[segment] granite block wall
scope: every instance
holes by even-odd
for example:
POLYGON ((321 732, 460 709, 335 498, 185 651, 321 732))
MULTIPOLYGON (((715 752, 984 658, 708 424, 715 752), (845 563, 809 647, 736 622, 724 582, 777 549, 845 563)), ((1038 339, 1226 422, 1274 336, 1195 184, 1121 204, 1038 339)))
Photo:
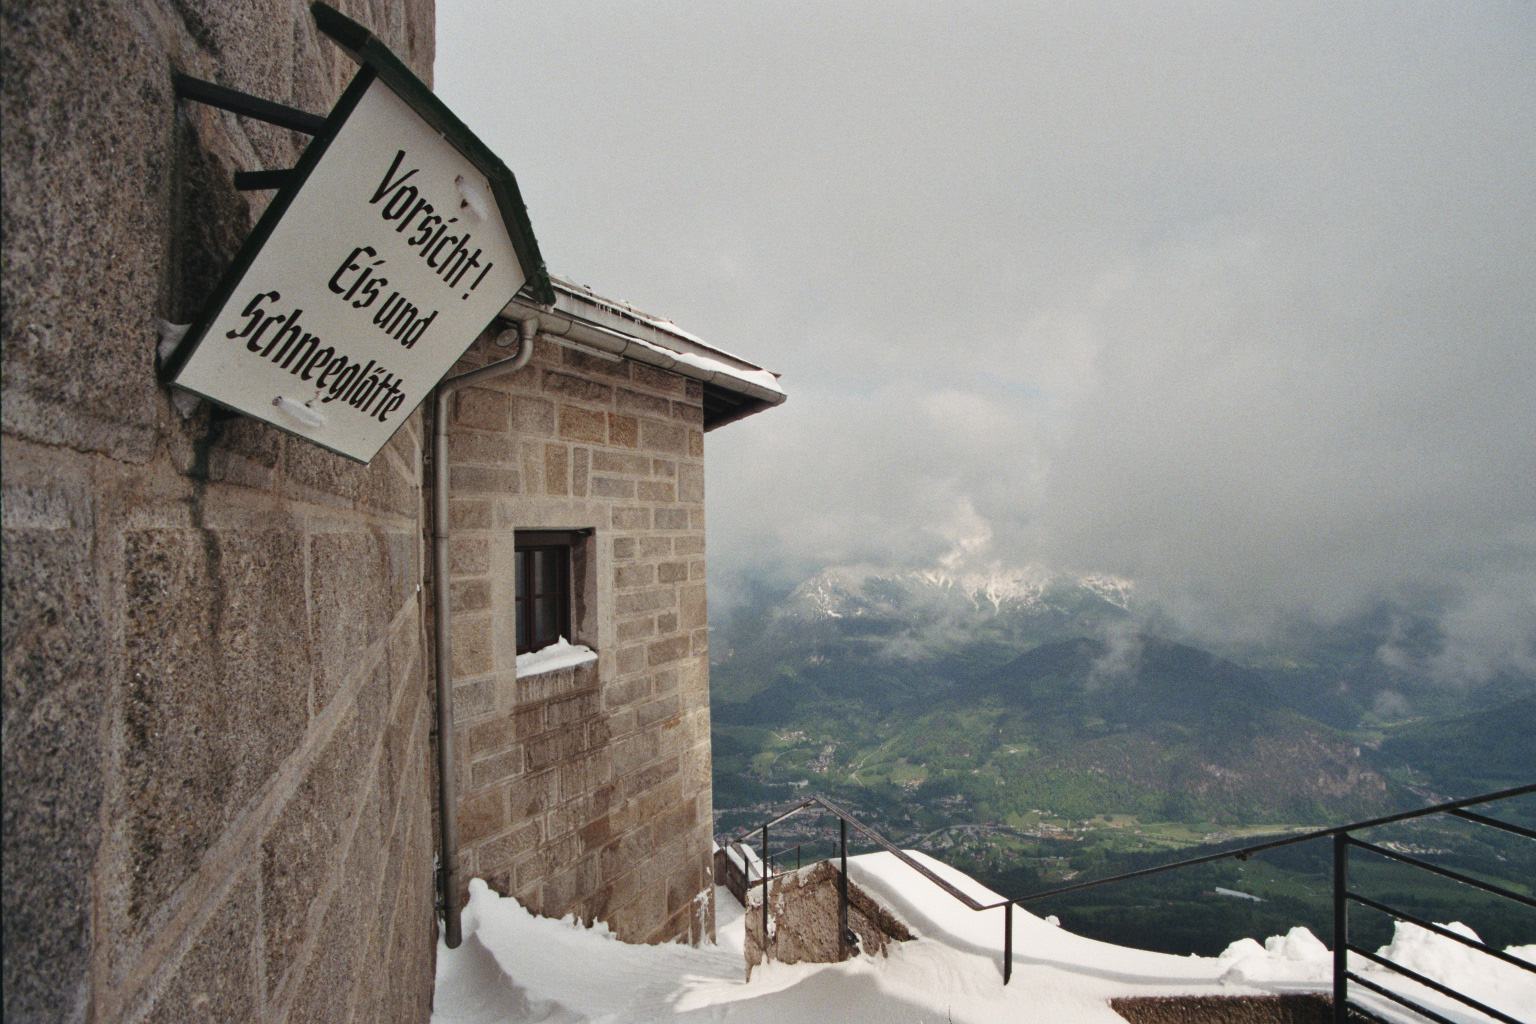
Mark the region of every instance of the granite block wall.
MULTIPOLYGON (((698 940, 713 933, 713 883, 704 543, 702 394, 698 383, 645 365, 597 357, 541 336, 527 368, 458 393, 450 427, 453 660, 461 839, 461 880, 483 876, 493 888, 546 915, 605 921, 626 941, 698 940), (513 613, 515 531, 532 529, 591 530, 576 557, 574 638, 600 652, 597 663, 519 679, 513 613)), ((507 354, 483 344, 468 355, 461 370, 507 354)))
POLYGON ((754 967, 769 960, 790 964, 803 962, 834 963, 856 954, 888 956, 891 945, 914 938, 907 926, 850 879, 848 883, 847 925, 855 940, 847 947, 840 939, 841 922, 839 884, 841 874, 831 859, 786 874, 770 885, 768 894, 770 923, 766 958, 761 910, 764 896, 761 886, 751 892, 744 916, 744 954, 749 980, 754 967))
MULTIPOLYGON (((418 414, 367 468, 253 422, 200 410, 183 418, 155 377, 157 320, 190 321, 269 196, 233 190, 233 171, 290 167, 305 140, 293 133, 173 99, 172 72, 182 72, 323 113, 353 73, 352 62, 317 34, 305 3, 147 0, 132 4, 34 0, 3 7, 3 205, 0 331, 3 347, 3 848, 4 1016, 7 1021, 424 1021, 429 1013, 434 953, 429 701, 422 601, 422 420, 418 414)), ((353 3, 337 6, 374 29, 425 78, 433 64, 433 2, 353 3)))

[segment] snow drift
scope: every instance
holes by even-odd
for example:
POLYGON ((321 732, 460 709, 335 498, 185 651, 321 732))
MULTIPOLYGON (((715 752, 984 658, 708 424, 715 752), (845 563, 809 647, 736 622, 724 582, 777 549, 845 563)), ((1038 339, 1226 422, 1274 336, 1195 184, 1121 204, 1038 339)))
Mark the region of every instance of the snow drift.
MULTIPOLYGON (((773 1024, 932 1022, 1050 1021, 1054 1024, 1124 1024, 1109 1006, 1110 999, 1165 996, 1278 995, 1327 991, 1331 972, 1330 951, 1303 927, 1260 943, 1250 938, 1233 943, 1219 958, 1181 957, 1121 947, 1072 934, 1050 920, 1014 910, 1014 971, 1011 985, 1002 985, 1003 910, 971 912, 887 852, 850 858, 850 877, 906 924, 918 938, 892 948, 889 959, 861 956, 839 964, 767 964, 744 981, 742 909, 724 888, 716 891, 718 944, 694 948, 683 945, 639 946, 621 943, 601 923, 586 929, 576 921, 539 918, 475 879, 463 918, 465 941, 457 951, 440 947, 433 1024, 514 1024, 525 1022, 656 1024, 701 1021, 773 1024)), ((1445 980, 1520 1019, 1536 1019, 1536 977, 1415 926, 1399 923, 1395 937, 1380 953, 1430 977, 1445 980)), ((1356 966, 1460 1023, 1486 1019, 1418 986, 1391 978, 1376 968, 1356 966)), ((920 853, 912 853, 938 874, 984 903, 1001 898, 970 877, 920 853)), ((1405 1020, 1386 1000, 1361 998, 1388 1020, 1405 1020)), ((1536 945, 1508 951, 1536 963, 1536 945)))

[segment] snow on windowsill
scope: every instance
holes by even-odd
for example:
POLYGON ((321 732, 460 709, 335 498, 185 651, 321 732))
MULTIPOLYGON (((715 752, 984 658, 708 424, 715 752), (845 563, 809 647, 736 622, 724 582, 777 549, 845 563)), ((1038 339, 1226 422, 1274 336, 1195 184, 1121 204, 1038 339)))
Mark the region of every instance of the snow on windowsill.
POLYGON ((556 642, 536 651, 518 655, 516 659, 516 673, 519 678, 580 666, 597 660, 598 654, 585 645, 571 643, 561 636, 556 642))

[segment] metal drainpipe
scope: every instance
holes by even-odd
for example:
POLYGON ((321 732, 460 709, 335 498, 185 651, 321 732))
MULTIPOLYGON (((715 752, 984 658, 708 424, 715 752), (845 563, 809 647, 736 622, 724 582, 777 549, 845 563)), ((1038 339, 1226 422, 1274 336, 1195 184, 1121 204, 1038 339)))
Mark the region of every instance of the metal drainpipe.
POLYGON ((463 386, 521 369, 531 358, 539 325, 537 316, 523 320, 518 327, 519 349, 515 355, 442 381, 435 390, 433 453, 433 615, 434 621, 439 789, 440 852, 446 944, 449 949, 457 948, 462 942, 460 908, 457 902, 458 878, 458 835, 455 792, 454 731, 452 700, 449 590, 448 419, 451 397, 463 386))

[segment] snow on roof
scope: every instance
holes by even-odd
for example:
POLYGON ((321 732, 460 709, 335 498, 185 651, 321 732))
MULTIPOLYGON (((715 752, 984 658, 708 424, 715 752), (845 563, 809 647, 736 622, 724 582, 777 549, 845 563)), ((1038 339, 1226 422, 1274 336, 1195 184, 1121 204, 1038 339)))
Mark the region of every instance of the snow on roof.
MULTIPOLYGON (((455 951, 439 945, 433 1024, 485 1024, 541 1020, 655 1023, 698 1020, 819 1024, 830 1019, 849 1022, 1049 1020, 1061 1024, 1124 1024, 1108 1005, 1111 998, 1184 994, 1210 996, 1328 991, 1332 958, 1320 942, 1302 927, 1261 944, 1249 938, 1233 944, 1221 957, 1181 957, 1126 948, 1078 936, 1018 908, 1014 911, 1015 971, 1010 986, 1001 985, 1002 910, 972 912, 887 852, 850 858, 850 877, 904 920, 919 938, 894 946, 889 958, 861 956, 840 964, 768 964, 744 982, 742 909, 724 889, 715 890, 719 945, 630 945, 618 941, 602 923, 588 929, 573 920, 540 919, 475 879, 464 917, 465 942, 455 951)), ((1520 969, 1480 956, 1451 941, 1402 923, 1384 954, 1525 1019, 1536 1018, 1536 987, 1520 969)), ((1390 981, 1369 963, 1360 968, 1458 1022, 1478 1019, 1434 993, 1403 980, 1390 981)), ((913 853, 938 874, 982 902, 1001 898, 968 876, 919 853, 913 853)), ((1386 1020, 1403 1020, 1385 1001, 1360 994, 1386 1020)), ((1536 963, 1536 946, 1509 950, 1536 963)))
POLYGON ((556 340, 658 367, 698 381, 703 385, 704 429, 709 430, 783 403, 786 398, 777 373, 708 343, 663 317, 648 313, 626 302, 603 297, 587 287, 563 278, 551 277, 555 301, 552 305, 540 304, 523 292, 512 298, 502 315, 520 323, 536 317, 541 333, 556 340))
POLYGON ((618 316, 630 319, 746 368, 763 370, 749 361, 706 342, 701 338, 680 328, 671 319, 647 312, 628 302, 602 296, 589 287, 562 277, 552 275, 551 279, 556 288, 580 297, 590 303, 604 308, 618 316))
POLYGON ((655 345, 642 339, 636 339, 639 343, 657 352, 665 352, 679 362, 718 375, 722 375, 753 384, 781 395, 784 393, 778 382, 778 375, 765 369, 726 363, 722 358, 693 352, 676 350, 655 345))
POLYGON ((679 327, 669 319, 643 311, 629 303, 605 297, 587 287, 561 277, 551 277, 557 296, 556 311, 577 316, 628 337, 645 349, 717 377, 720 385, 730 388, 732 381, 747 385, 744 392, 763 399, 758 389, 782 400, 784 393, 777 374, 751 361, 720 348, 679 327))

